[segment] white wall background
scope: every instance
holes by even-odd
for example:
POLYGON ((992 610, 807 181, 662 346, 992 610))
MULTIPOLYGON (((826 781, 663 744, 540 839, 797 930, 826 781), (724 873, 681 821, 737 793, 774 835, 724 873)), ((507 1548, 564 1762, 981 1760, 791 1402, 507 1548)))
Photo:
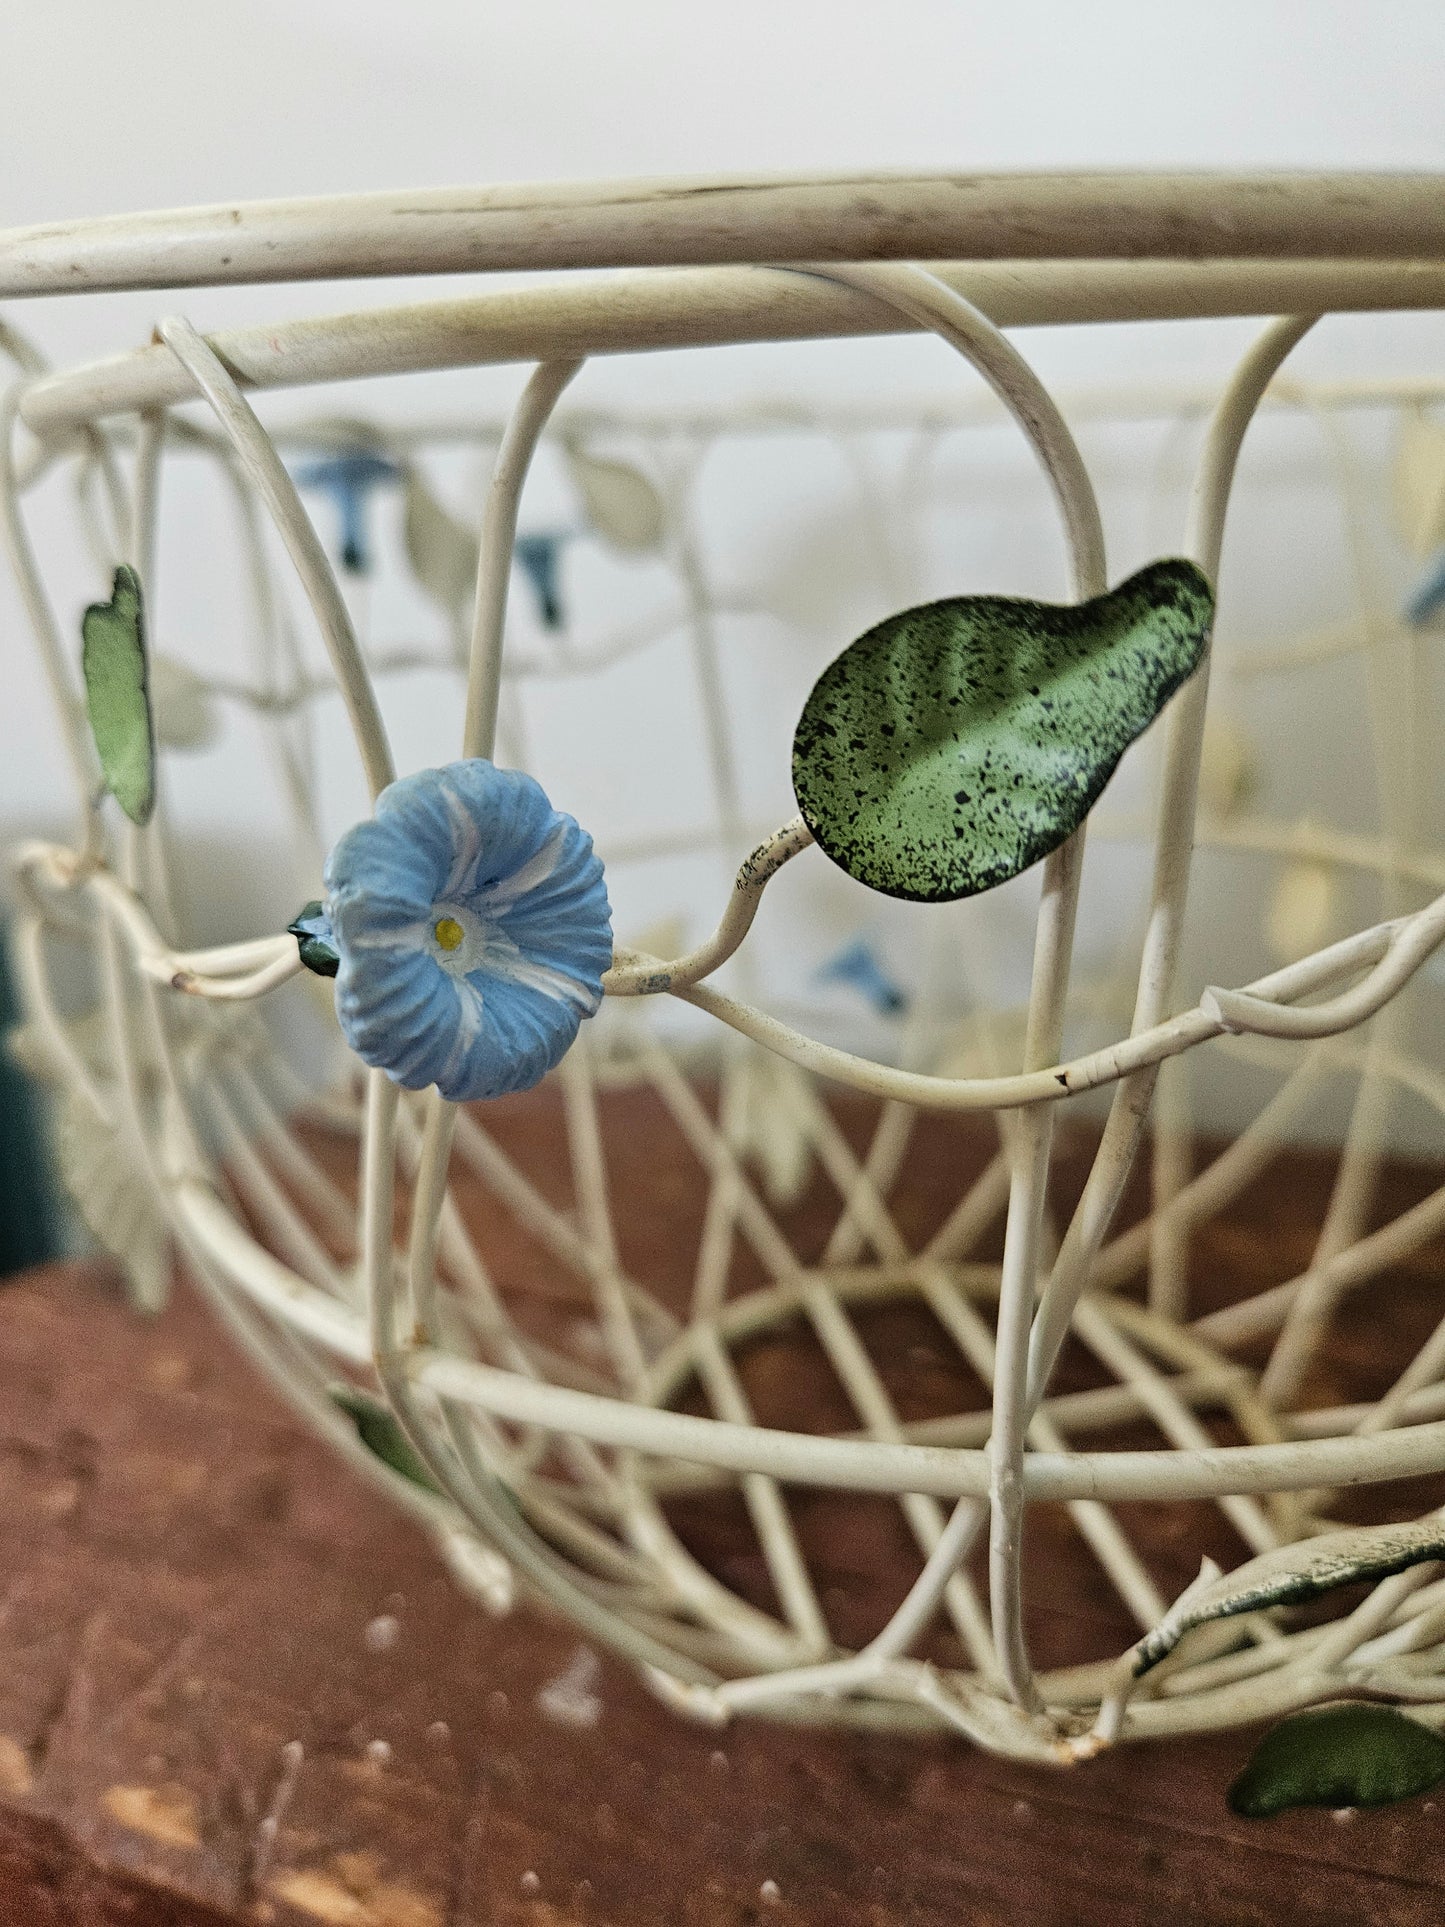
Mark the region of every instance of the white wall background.
MULTIPOLYGON (((1093 0, 1018 0, 1004 8, 950 0, 734 0, 712 9, 661 0, 406 0, 124 0, 0 0, 0 226, 166 205, 411 185, 772 169, 1171 167, 1445 167, 1445 10, 1434 0, 1363 9, 1347 0, 1093 0)), ((899 605, 894 588, 858 563, 859 535, 836 464, 743 444, 716 457, 705 498, 724 580, 767 595, 794 616, 801 652, 779 667, 775 639, 737 632, 735 694, 755 709, 759 806, 787 803, 782 755, 809 676, 865 623, 899 605)), ((1312 431, 1295 423, 1261 428, 1226 556, 1224 634, 1277 636, 1348 612, 1349 560, 1312 431)), ((939 393, 963 377, 937 343, 904 340, 616 359, 589 368, 578 399, 622 405, 777 393, 827 399, 939 393)), ((916 544, 907 597, 974 589, 1056 594, 1063 586, 1056 538, 1024 455, 992 430, 949 448, 933 523, 916 544)), ((636 682, 536 706, 540 772, 603 844, 656 817, 659 787, 638 777, 648 744, 671 747, 669 812, 696 807, 696 745, 650 679, 640 717, 636 682)), ((13 303, 6 312, 62 364, 145 340, 156 314, 183 308, 200 327, 394 301, 418 284, 374 283, 13 303)), ((302 877, 233 853, 269 831, 253 750, 243 736, 177 788, 214 883, 197 914, 216 934, 246 934, 294 908, 302 877)), ((1367 827, 1373 816, 1358 690, 1347 673, 1317 679, 1256 724, 1278 764, 1276 805, 1367 827)), ((1253 331, 1253 323, 1030 331, 1021 342, 1052 385, 1126 379, 1219 379, 1253 331)), ((65 800, 58 746, 8 582, 0 583, 0 830, 60 822, 65 800)), ((1093 427, 1080 434, 1102 490, 1115 576, 1174 545, 1176 496, 1157 483, 1160 431, 1093 427)), ((197 660, 238 646, 231 566, 211 556, 202 508, 171 496, 164 550, 163 646, 197 660)), ((1412 316, 1342 318, 1317 331, 1291 367, 1316 376, 1445 372, 1445 322, 1412 316)), ((518 386, 516 370, 400 382, 321 397, 321 404, 397 420, 418 407, 494 412, 518 386)), ((908 958, 911 928, 819 881, 791 885, 778 928, 805 933, 798 982, 854 927, 878 927, 908 958)), ((1226 980, 1254 955, 1260 884, 1231 873, 1203 883, 1194 974, 1226 980)), ((1000 995, 1018 978, 1032 885, 969 932, 974 966, 1000 995)), ((1105 914, 1091 927, 1098 961, 1137 890, 1138 867, 1101 850, 1092 875, 1105 914)), ((429 734, 441 696, 435 689, 396 699, 403 766, 454 753, 429 734)), ((619 883, 624 928, 697 880, 679 875, 619 883)), ((1389 452, 1379 431, 1359 426, 1360 460, 1377 480, 1389 452)), ((544 520, 561 484, 543 465, 534 499, 544 520)), ((414 622, 416 611, 378 599, 375 624, 414 622)), ((645 583, 625 576, 598 590, 620 606, 645 583)), ((269 420, 295 419, 304 403, 284 396, 266 406, 269 420)), ((99 585, 77 574, 67 604, 76 614, 99 585)), ((338 776, 338 823, 359 809, 338 776)), ((53 504, 41 521, 66 554, 53 504)), ((717 895, 711 868, 697 910, 717 895)))

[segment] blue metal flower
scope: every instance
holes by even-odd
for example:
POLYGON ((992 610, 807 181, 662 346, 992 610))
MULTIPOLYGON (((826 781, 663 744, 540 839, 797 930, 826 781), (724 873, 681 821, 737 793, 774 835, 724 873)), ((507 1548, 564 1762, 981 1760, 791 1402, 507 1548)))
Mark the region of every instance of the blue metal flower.
POLYGON ((1445 609, 1445 549, 1440 549, 1433 558, 1428 568, 1409 594, 1404 609, 1404 616, 1407 623, 1416 628, 1422 628, 1437 620, 1445 609))
POLYGON ((337 451, 299 465, 293 473, 298 487, 319 489, 332 496, 340 521, 343 565, 348 572, 364 574, 371 570, 371 552, 367 529, 366 506, 371 492, 377 485, 402 480, 404 472, 397 462, 382 454, 364 447, 337 451))
POLYGON ((815 974, 819 981, 843 983, 858 991, 881 1015, 899 1015, 907 1010, 909 999, 883 966, 871 944, 864 937, 858 937, 818 969, 815 974))
POLYGON ((563 547, 575 531, 561 529, 518 535, 514 547, 514 560, 529 580, 543 626, 554 631, 565 626, 565 615, 561 589, 561 568, 563 547))
POLYGON ((350 1047, 366 1062, 412 1090, 436 1084, 447 1099, 470 1100, 528 1089, 558 1062, 601 999, 601 976, 612 960, 610 912, 601 866, 589 837, 569 815, 555 811, 535 779, 476 758, 415 774, 391 785, 378 797, 374 818, 348 830, 331 851, 325 868, 326 908, 339 957, 336 1009, 350 1047))

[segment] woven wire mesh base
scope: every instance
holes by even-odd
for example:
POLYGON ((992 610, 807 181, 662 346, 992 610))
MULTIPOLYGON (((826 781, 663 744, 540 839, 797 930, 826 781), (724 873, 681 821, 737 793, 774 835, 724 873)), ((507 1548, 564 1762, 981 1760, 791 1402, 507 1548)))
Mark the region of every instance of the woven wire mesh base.
MULTIPOLYGON (((179 320, 119 364, 50 376, 16 336, 3 477, 8 549, 56 696, 83 808, 77 837, 18 852, 27 1059, 54 1082, 68 1172, 94 1225, 153 1294, 175 1244, 221 1314, 319 1428, 431 1528, 462 1578, 499 1609, 518 1579, 700 1719, 752 1713, 941 1725, 1003 1752, 1063 1761, 1121 1739, 1241 1722, 1342 1692, 1392 1696, 1445 1720, 1445 1581, 1418 1561, 1323 1623, 1271 1602, 1199 1626, 1142 1682, 1127 1653, 1034 1672, 1027 1645, 1025 1545, 1047 1513, 1144 1635, 1171 1614, 1137 1512, 1171 1507, 1191 1552, 1236 1564, 1330 1532, 1340 1488, 1445 1471, 1445 1327, 1386 1335, 1387 1386, 1369 1403, 1322 1403, 1304 1390, 1347 1293, 1383 1279, 1445 1226, 1442 1189, 1376 1221, 1393 1108, 1404 1096, 1438 1121, 1445 1085, 1409 1002, 1445 928, 1426 746, 1438 739, 1429 648, 1366 588, 1346 625, 1218 660, 1214 687, 1237 699, 1260 673, 1360 664, 1378 801, 1373 828, 1270 818, 1196 676, 1139 753, 1136 801, 1097 813, 1093 841, 1152 844, 1152 885, 1105 978, 1068 984, 1083 835, 1044 864, 1026 1008, 980 990, 959 964, 961 927, 938 912, 907 1021, 866 1050, 823 1041, 745 944, 761 897, 786 866, 822 865, 801 822, 758 821, 699 510, 702 456, 731 433, 825 433, 853 459, 873 524, 898 511, 869 468, 868 437, 903 430, 923 449, 900 499, 911 512, 939 440, 994 416, 971 399, 955 412, 743 411, 690 421, 555 411, 585 349, 928 327, 974 366, 1019 427, 1051 486, 1076 597, 1108 581, 1094 490, 1063 413, 984 310, 1028 298, 1031 320, 1210 311, 1211 302, 1302 317, 1270 323, 1217 396, 1177 395, 1164 414, 1204 426, 1178 547, 1215 577, 1240 440, 1279 368, 1334 288, 1365 305, 1429 305, 1443 294, 1430 263, 1339 258, 1214 264, 1183 289, 1169 256, 1109 268, 1014 262, 1005 275, 895 263, 621 279, 602 304, 561 289, 238 334, 215 346, 179 320), (252 625, 250 666, 172 662, 157 683, 164 765, 205 740, 216 701, 238 705, 265 744, 306 876, 319 875, 333 744, 315 719, 337 696, 372 793, 396 770, 379 690, 416 671, 454 679, 428 757, 463 754, 531 763, 525 688, 614 673, 672 631, 683 639, 714 801, 706 832, 599 840, 610 869, 711 851, 716 932, 688 951, 665 928, 623 933, 604 1008, 535 1105, 458 1109, 340 1065, 324 987, 299 983, 292 939, 268 934, 200 948, 184 931, 171 809, 131 833, 99 804, 70 643, 27 521, 32 494, 69 469, 96 567, 128 560, 155 591, 162 474, 198 460, 237 516, 252 625), (480 522, 429 542, 472 546, 442 643, 401 649, 370 636, 364 595, 346 592, 280 455, 366 445, 414 480, 443 446, 484 450, 492 476, 480 522), (507 628, 517 502, 539 443, 566 460, 600 539, 625 548, 612 453, 626 450, 633 512, 652 494, 674 609, 576 652, 507 628), (1328 1085, 1348 1092, 1335 1172, 1308 1263, 1238 1304, 1201 1311, 1189 1301, 1189 1239, 1262 1180, 1328 1085), (505 424, 264 426, 237 381, 300 381, 513 356, 531 340, 537 366, 505 424), (1269 969, 1231 990, 1191 980, 1181 941, 1195 848, 1269 860, 1269 969), (872 1543, 893 1564, 882 1621, 864 1625, 823 1577, 876 1501, 892 1522, 872 1543), (1189 1061, 1203 1051, 1270 1092, 1235 1104, 1232 1139, 1197 1169, 1189 1061), (990 1115, 927 1224, 908 1211, 911 1162, 947 1142, 929 1111, 990 1115), (1080 1188, 1051 1216, 1055 1114, 1093 1089, 1110 1100, 1080 1188), (345 1384, 385 1405, 423 1469, 420 1483, 371 1451, 334 1395, 345 1384), (711 1505, 737 1535, 737 1579, 679 1523, 711 1505), (1147 1168, 1147 1210, 1124 1231, 1114 1218, 1134 1167, 1147 1168), (687 1168, 691 1216, 658 1188, 687 1168), (936 1379, 927 1416, 914 1412, 917 1372, 936 1379), (297 1075, 319 1048, 332 1075, 297 1075)), ((1320 420, 1337 455, 1345 411, 1381 393, 1278 384, 1271 399, 1320 420)), ((1357 469, 1343 463, 1350 539, 1369 542, 1357 469)), ((729 259, 794 258, 739 231, 729 259)), ((166 280, 156 253, 131 278, 166 280)), ((1418 410, 1423 389, 1382 398, 1418 410)))

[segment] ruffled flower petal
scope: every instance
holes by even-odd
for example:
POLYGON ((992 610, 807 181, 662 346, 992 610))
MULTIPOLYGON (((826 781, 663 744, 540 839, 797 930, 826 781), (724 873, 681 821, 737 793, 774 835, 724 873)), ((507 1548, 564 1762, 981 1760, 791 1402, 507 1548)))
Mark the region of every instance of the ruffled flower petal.
POLYGON ((565 1055, 583 1018, 595 1013, 612 953, 610 913, 601 866, 589 837, 571 817, 555 810, 534 778, 475 758, 402 779, 381 793, 373 819, 355 826, 338 841, 326 862, 326 910, 340 956, 336 1006, 344 1034, 358 1056, 412 1090, 435 1084, 447 1099, 463 1101, 531 1088, 565 1055))

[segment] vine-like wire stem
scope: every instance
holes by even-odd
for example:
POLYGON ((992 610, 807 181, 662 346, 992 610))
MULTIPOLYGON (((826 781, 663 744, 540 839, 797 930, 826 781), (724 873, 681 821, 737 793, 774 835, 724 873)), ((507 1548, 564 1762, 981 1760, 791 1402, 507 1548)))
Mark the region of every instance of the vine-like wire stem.
MULTIPOLYGON (((443 1395, 439 1404, 453 1454, 442 1451, 419 1400, 409 1362, 434 1343, 434 1277, 441 1215, 446 1204, 446 1174, 458 1111, 434 1090, 427 1095, 419 1167, 413 1191, 408 1277, 412 1329, 403 1334, 397 1319, 396 1273, 391 1242, 391 1172, 394 1159, 395 1105, 376 1091, 381 1073, 373 1072, 363 1148, 363 1222, 374 1227, 366 1269, 373 1363, 395 1412, 422 1459, 461 1508, 505 1555, 515 1560, 539 1591, 609 1646, 631 1657, 685 1677, 702 1678, 680 1654, 592 1598, 514 1511, 494 1468, 479 1454, 462 1412, 443 1395)), ((520 494, 535 446, 557 399, 581 363, 542 364, 532 375, 499 449, 484 518, 479 560, 463 754, 489 755, 496 728, 510 568, 520 494)))
POLYGON ((208 403, 271 516, 311 606, 347 709, 370 792, 374 797, 394 779, 395 771, 386 732, 345 604, 320 541, 282 460, 230 373, 206 341, 185 318, 171 317, 158 323, 157 334, 189 374, 200 394, 208 403))
POLYGON ((521 490, 538 442, 561 394, 583 365, 582 358, 541 362, 532 373, 506 429, 497 454, 482 518, 462 753, 465 758, 490 755, 495 736, 502 672, 505 617, 521 490))
MULTIPOLYGON (((995 1645, 1009 1690, 1026 1710, 1039 1706, 1022 1632, 1021 1544, 1024 1501, 1021 1474, 1028 1427, 1025 1406, 1028 1329, 1034 1302, 1040 1231, 1052 1143, 1052 1109, 1044 1106, 1030 1111, 1020 1129, 1006 1223, 994 1383, 994 1431, 991 1449, 991 1605, 995 1645)), ((1043 470, 1063 520, 1072 590, 1080 600, 1099 595, 1107 586, 1103 533, 1095 494, 1076 444, 1054 401, 1029 365, 986 316, 944 283, 911 265, 872 263, 865 266, 814 268, 810 272, 877 297, 939 334, 971 362, 1012 414, 1043 470)), ((1024 1052, 1024 1073, 1041 1070, 1057 1058, 1061 1042, 1085 838, 1081 829, 1044 863, 1024 1052)), ((946 1586, 949 1575, 940 1569, 929 1577, 946 1586)))
POLYGON ((23 514, 15 461, 14 436, 25 384, 13 384, 0 401, 0 515, 9 563, 21 593, 61 731, 77 797, 86 822, 86 843, 94 843, 99 770, 56 616, 47 596, 23 514))
POLYGON ((17 880, 35 894, 45 887, 61 895, 79 891, 100 905, 108 921, 125 934, 132 961, 146 978, 184 994, 220 1001, 237 1001, 259 997, 297 974, 302 968, 294 939, 284 934, 194 952, 176 951, 164 943, 142 899, 115 876, 78 853, 54 845, 32 842, 20 845, 13 856, 17 880))
MULTIPOLYGON (((1131 1034, 1135 1040, 1163 1026, 1177 968, 1187 903, 1201 749, 1208 696, 1209 656, 1175 699, 1168 714, 1150 914, 1142 953, 1131 1034)), ((1042 1394, 1068 1329, 1070 1317, 1117 1207, 1138 1149, 1153 1092, 1158 1059, 1142 1063, 1118 1085, 1082 1197, 1036 1314, 1030 1341, 1029 1377, 1035 1403, 1042 1394)), ((1217 580, 1226 512, 1243 437, 1266 388, 1287 355, 1313 324, 1314 317, 1290 317, 1270 324, 1239 364, 1211 418, 1192 492, 1185 546, 1212 583, 1217 580)), ((1229 1026, 1218 1006, 1203 1001, 1201 1011, 1229 1026)))
POLYGON ((674 993, 800 1067, 867 1094, 941 1112, 969 1112, 1059 1103, 1066 1097, 1112 1084, 1132 1073, 1215 1038, 1273 1025, 1275 1012, 1346 977, 1372 970, 1368 999, 1339 999, 1310 1007, 1310 1034, 1327 1035, 1350 1027, 1400 989, 1445 939, 1444 893, 1412 917, 1373 926, 1253 982, 1240 993, 1206 993, 1208 1000, 1151 1028, 1043 1070, 977 1078, 955 1078, 900 1069, 816 1041, 779 1020, 701 984, 674 993), (1246 997, 1227 1019, 1218 1001, 1219 995, 1246 997))
POLYGON ((675 992, 694 985, 716 970, 736 952, 753 924, 764 888, 786 863, 813 843, 813 835, 800 816, 781 827, 759 845, 738 869, 733 894, 713 936, 683 956, 667 961, 621 950, 602 980, 605 994, 629 996, 675 992))

